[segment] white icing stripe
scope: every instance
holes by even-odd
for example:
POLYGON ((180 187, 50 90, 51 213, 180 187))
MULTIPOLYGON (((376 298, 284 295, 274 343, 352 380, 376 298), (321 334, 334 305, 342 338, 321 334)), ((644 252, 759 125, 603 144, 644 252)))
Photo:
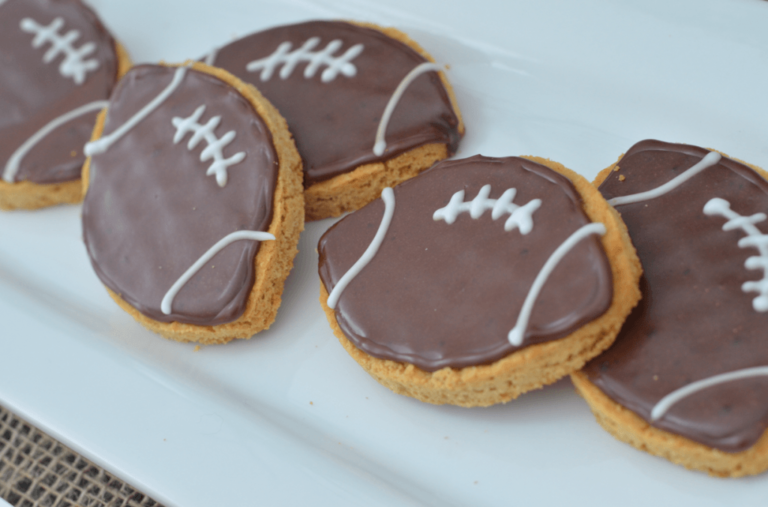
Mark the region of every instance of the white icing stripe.
POLYGON ((719 384, 741 379, 759 376, 768 376, 768 367, 752 367, 718 375, 694 382, 674 391, 663 398, 654 406, 651 412, 651 420, 655 421, 664 416, 669 409, 680 400, 697 392, 719 384))
POLYGON ((419 76, 424 73, 431 71, 440 71, 446 69, 445 65, 438 64, 429 62, 425 62, 412 69, 403 79, 396 88, 385 109, 379 124, 376 135, 373 151, 376 156, 382 156, 386 148, 385 133, 392 114, 400 99, 409 85, 419 76))
POLYGON ((198 121, 206 109, 206 105, 201 105, 187 118, 174 117, 171 122, 177 129, 173 139, 174 144, 180 142, 187 133, 191 132, 192 134, 187 146, 189 150, 193 149, 204 139, 208 145, 201 153, 200 158, 202 162, 212 159, 214 160, 205 175, 215 175, 217 183, 220 187, 225 187, 228 177, 227 168, 242 161, 246 156, 245 152, 239 152, 225 159, 222 151, 236 136, 235 131, 229 131, 221 138, 217 138, 214 131, 221 121, 221 116, 212 117, 205 125, 200 125, 198 121))
POLYGON ((720 154, 715 152, 710 152, 696 164, 676 177, 664 184, 654 189, 644 192, 618 197, 608 200, 608 203, 614 206, 639 202, 656 198, 661 196, 676 188, 686 181, 708 168, 717 164, 722 158, 720 154))
POLYGON ((186 74, 187 70, 187 66, 177 67, 173 78, 169 85, 156 97, 139 111, 124 124, 112 133, 86 145, 84 151, 87 156, 91 156, 102 153, 108 150, 110 146, 146 117, 164 102, 178 87, 186 74))
POLYGON ((551 255, 535 279, 524 302, 515 326, 509 333, 508 338, 510 343, 515 346, 520 346, 523 342, 526 329, 536 300, 545 283, 550 275, 559 263, 570 251, 575 246, 583 239, 593 234, 605 235, 606 231, 606 227, 601 223, 591 223, 581 227, 562 243, 551 255))
POLYGON ((214 48, 211 52, 207 54, 205 58, 204 63, 210 66, 213 66, 218 55, 218 48, 214 48))
POLYGON ((52 120, 33 135, 18 148, 16 150, 7 161, 3 173, 3 178, 6 182, 13 183, 20 166, 21 161, 26 154, 39 142, 50 133, 62 125, 82 115, 98 110, 100 110, 108 106, 108 101, 95 101, 79 107, 67 113, 52 120))
POLYGON ((395 204, 395 197, 392 189, 388 187, 382 190, 381 197, 385 205, 385 210, 378 230, 372 241, 364 253, 358 260, 342 277, 337 283, 328 298, 327 303, 329 308, 334 309, 342 293, 349 284, 375 256, 385 237, 391 222, 393 216, 395 204))
POLYGON ((282 42, 271 56, 252 61, 246 65, 246 71, 255 72, 261 70, 260 79, 268 82, 278 65, 283 65, 279 73, 281 79, 287 79, 300 62, 309 62, 304 71, 304 77, 308 79, 313 77, 321 65, 328 66, 321 74, 321 81, 325 83, 332 81, 341 73, 348 77, 356 76, 357 68, 351 61, 361 53, 365 47, 361 44, 357 44, 351 47, 343 54, 337 57, 330 56, 343 46, 342 41, 337 39, 330 42, 323 50, 316 52, 311 52, 320 42, 320 37, 311 37, 299 48, 290 53, 292 45, 290 42, 282 42))
POLYGON ((161 304, 161 311, 167 315, 171 313, 173 300, 183 286, 213 257, 219 252, 232 243, 237 241, 244 240, 264 241, 275 240, 275 237, 269 233, 258 231, 237 231, 228 235, 220 240, 214 245, 200 258, 175 282, 162 299, 161 304))
POLYGON ((77 85, 81 85, 85 80, 87 72, 96 70, 99 66, 99 62, 96 58, 84 59, 96 50, 96 44, 92 42, 85 43, 79 48, 75 48, 74 44, 80 35, 79 31, 74 29, 61 36, 58 32, 64 26, 64 21, 61 17, 57 17, 47 26, 41 25, 31 18, 25 18, 21 20, 20 27, 23 31, 34 34, 32 42, 33 48, 37 48, 48 42, 52 45, 43 56, 43 62, 47 64, 54 60, 59 55, 63 53, 64 57, 59 66, 59 73, 66 78, 72 78, 77 85))
POLYGON ((721 198, 712 198, 705 204, 703 211, 707 216, 720 215, 729 220, 723 225, 722 230, 727 231, 735 229, 742 229, 748 236, 740 239, 737 245, 741 248, 754 247, 758 249, 760 255, 749 257, 745 263, 745 267, 750 270, 763 269, 763 279, 758 281, 747 281, 742 286, 742 292, 759 292, 758 296, 753 299, 753 307, 755 311, 762 312, 768 311, 768 234, 762 234, 754 224, 767 220, 766 214, 758 213, 748 217, 743 216, 732 210, 728 201, 721 198))
POLYGON ((516 188, 511 188, 506 190, 499 199, 489 199, 492 185, 488 184, 482 187, 475 198, 469 202, 464 202, 465 191, 461 190, 454 193, 448 205, 435 211, 433 215, 433 221, 443 220, 448 224, 453 224, 460 213, 469 212, 472 219, 477 219, 487 210, 492 210, 491 219, 495 220, 507 213, 511 215, 505 223, 504 231, 510 231, 517 227, 523 235, 529 234, 533 227, 532 215, 541 205, 542 201, 538 199, 531 200, 525 205, 521 207, 512 202, 516 194, 516 188))

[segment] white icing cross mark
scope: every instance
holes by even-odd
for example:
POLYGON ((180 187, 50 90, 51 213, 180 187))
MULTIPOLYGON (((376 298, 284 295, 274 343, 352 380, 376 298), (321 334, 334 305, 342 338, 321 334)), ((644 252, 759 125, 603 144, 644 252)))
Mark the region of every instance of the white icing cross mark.
POLYGON ((292 45, 290 42, 282 42, 272 55, 261 59, 252 61, 246 65, 246 69, 251 72, 261 71, 260 77, 261 81, 268 81, 277 67, 282 64, 279 74, 282 79, 287 79, 300 62, 309 62, 304 71, 304 78, 311 79, 322 64, 328 67, 321 73, 321 81, 326 83, 334 80, 339 73, 349 77, 356 76, 357 68, 351 61, 361 53, 365 47, 361 44, 357 44, 349 48, 345 53, 337 57, 331 56, 343 45, 342 41, 337 39, 330 42, 323 50, 315 52, 310 51, 320 43, 320 37, 311 37, 299 48, 290 53, 292 45))
POLYGON ((704 389, 720 384, 741 379, 759 376, 768 376, 768 367, 752 367, 739 370, 718 375, 694 382, 676 390, 662 398, 653 408, 651 412, 651 421, 655 421, 662 417, 672 406, 682 399, 704 389))
POLYGON ((99 66, 99 61, 93 58, 84 59, 96 50, 96 45, 92 42, 85 43, 77 49, 73 45, 80 35, 79 30, 71 30, 62 36, 58 33, 64 24, 64 20, 58 16, 47 26, 41 25, 31 18, 25 18, 21 20, 20 27, 23 31, 35 34, 32 43, 33 48, 37 48, 48 42, 51 43, 51 47, 47 50, 43 57, 43 63, 49 63, 61 53, 65 56, 59 67, 59 71, 63 77, 72 78, 78 86, 84 83, 87 72, 96 70, 99 66))
POLYGON ((723 225, 722 230, 727 231, 738 229, 742 230, 748 235, 738 241, 739 248, 756 247, 760 255, 749 257, 745 263, 745 267, 750 270, 763 269, 763 280, 745 282, 742 286, 742 292, 756 292, 760 294, 753 299, 753 307, 755 311, 762 312, 768 311, 768 234, 762 234, 754 224, 767 220, 766 214, 759 213, 746 217, 732 210, 728 201, 721 198, 712 198, 705 205, 703 211, 707 216, 720 215, 729 220, 723 225))
POLYGON ((714 152, 710 152, 697 163, 693 166, 666 183, 654 189, 644 192, 618 197, 608 200, 608 203, 614 206, 639 202, 656 198, 661 196, 676 188, 689 179, 706 169, 717 164, 721 159, 721 154, 714 152))
POLYGON ((197 146, 201 140, 205 140, 208 145, 201 153, 200 158, 202 162, 213 159, 214 161, 207 170, 206 175, 215 175, 218 185, 223 188, 227 182, 227 168, 240 162, 246 157, 245 152, 239 152, 225 159, 222 151, 236 136, 235 131, 229 131, 222 138, 217 138, 214 131, 221 121, 221 116, 216 116, 212 118, 204 125, 197 123, 207 107, 203 104, 196 109, 192 115, 186 118, 175 117, 171 120, 177 131, 173 138, 174 144, 179 143, 187 133, 193 132, 187 146, 190 151, 197 146))
POLYGON ((341 278, 337 283, 331 292, 327 300, 327 306, 334 310, 342 293, 347 286, 375 256, 385 237, 391 222, 394 213, 395 199, 393 190, 388 187, 382 190, 381 197, 385 205, 385 210, 378 230, 372 241, 361 257, 354 264, 341 278))
POLYGON ((489 199, 491 185, 487 184, 482 187, 475 198, 470 202, 464 202, 465 191, 461 190, 454 193, 447 205, 434 212, 433 217, 435 221, 443 220, 448 224, 453 224, 460 213, 469 212, 472 219, 477 219, 487 210, 492 210, 491 217, 494 221, 505 214, 510 214, 504 225, 505 231, 510 231, 517 227, 523 235, 529 234, 533 227, 532 215, 541 205, 542 201, 535 198, 522 207, 512 203, 516 195, 516 189, 512 188, 506 190, 499 199, 489 199))
POLYGON ((215 244, 189 268, 184 273, 172 286, 164 296, 161 302, 161 311, 168 316, 171 313, 173 301, 175 297, 181 289, 192 277, 196 273, 212 258, 219 252, 232 243, 238 241, 243 240, 262 241, 275 240, 275 236, 267 232, 242 230, 231 233, 220 240, 215 244))
POLYGON ((387 127, 394 110, 405 91, 416 78, 422 74, 431 71, 439 71, 445 69, 444 65, 429 62, 425 62, 418 65, 407 74, 398 85, 386 106, 378 127, 375 139, 373 151, 376 156, 382 156, 386 148, 385 136, 387 127))

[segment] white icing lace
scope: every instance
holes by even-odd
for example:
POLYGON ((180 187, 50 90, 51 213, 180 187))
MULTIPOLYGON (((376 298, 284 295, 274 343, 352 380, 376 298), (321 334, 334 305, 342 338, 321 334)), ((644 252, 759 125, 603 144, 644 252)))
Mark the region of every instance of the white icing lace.
POLYGON ((733 381, 760 376, 768 376, 768 367, 753 367, 717 375, 691 383, 670 393, 660 400, 653 408, 651 412, 651 420, 656 421, 665 415, 671 407, 681 400, 695 393, 714 386, 733 381))
POLYGON ((569 236, 550 256, 536 277, 527 295, 518 317, 515 327, 509 332, 508 339, 511 345, 518 346, 522 345, 533 308, 536 301, 547 280, 560 262, 577 244, 587 237, 594 234, 602 235, 606 234, 607 230, 604 224, 598 222, 584 225, 569 236))
POLYGON ((608 200, 608 203, 615 206, 634 203, 657 198, 673 190, 681 185, 685 182, 708 168, 718 164, 722 157, 718 152, 710 152, 693 166, 666 183, 660 186, 645 192, 618 197, 608 200))
POLYGON ((385 138, 385 133, 394 110, 405 91, 415 79, 424 73, 431 71, 439 71, 445 69, 445 65, 427 62, 418 65, 414 68, 401 80, 387 104, 378 126, 375 138, 373 151, 376 156, 383 155, 387 145, 385 138))
POLYGON ((241 230, 229 234, 220 240, 201 256, 193 265, 189 267, 167 292, 164 296, 161 302, 161 311, 168 316, 171 312, 174 299, 183 286, 211 259, 218 253, 231 244, 237 241, 247 240, 254 241, 266 241, 275 240, 275 236, 266 232, 257 231, 241 230))
POLYGON ((98 140, 87 143, 84 148, 84 153, 89 157, 106 152, 111 146, 154 111, 179 87, 187 72, 188 66, 183 66, 177 68, 171 81, 165 89, 137 112, 127 121, 110 134, 103 136, 98 140))
POLYGON ((300 62, 309 62, 304 71, 304 78, 311 79, 322 65, 328 66, 321 74, 321 81, 325 83, 334 80, 339 73, 349 77, 356 76, 357 68, 351 61, 363 51, 364 46, 360 43, 351 47, 344 53, 337 57, 331 56, 344 44, 339 40, 332 40, 323 50, 315 52, 311 51, 320 43, 320 37, 311 37, 301 47, 291 52, 292 43, 288 42, 281 43, 272 55, 246 64, 246 69, 251 72, 261 71, 260 77, 261 81, 268 81, 272 76, 275 70, 279 65, 283 65, 278 75, 283 79, 287 79, 300 62))
POLYGON ((35 145, 52 132, 60 127, 76 118, 91 112, 100 110, 108 106, 108 101, 95 101, 83 105, 52 120, 44 126, 29 138, 20 146, 16 150, 8 160, 3 171, 3 179, 9 183, 13 183, 20 166, 23 159, 35 145))
POLYGON ((381 193, 381 198, 385 206, 385 210, 377 232, 373 239, 363 254, 341 278, 330 293, 326 303, 329 308, 335 309, 341 295, 350 282, 360 273, 375 256, 384 240, 393 217, 395 204, 394 191, 389 187, 385 187, 381 193))
POLYGON ((41 25, 31 18, 23 18, 20 23, 20 28, 26 32, 32 33, 36 36, 32 39, 32 47, 37 48, 46 43, 51 43, 51 47, 46 52, 43 57, 43 63, 49 63, 61 53, 65 56, 59 67, 59 71, 63 77, 72 78, 77 85, 81 85, 85 80, 87 72, 95 70, 99 67, 98 59, 84 59, 96 50, 96 45, 92 42, 86 43, 76 49, 73 44, 79 37, 81 33, 77 30, 71 30, 63 35, 58 33, 64 24, 64 20, 58 16, 47 26, 41 25))
POLYGON ((210 66, 213 66, 218 55, 218 48, 214 48, 205 56, 204 63, 210 66))
POLYGON ((214 131, 221 121, 221 116, 216 116, 212 118, 204 125, 197 123, 207 107, 203 104, 196 109, 192 115, 186 118, 175 117, 171 120, 177 130, 173 140, 175 145, 181 141, 187 133, 193 133, 186 147, 191 150, 197 146, 201 140, 205 140, 208 145, 201 153, 200 158, 202 162, 213 159, 214 161, 207 170, 206 175, 215 175, 218 186, 225 187, 228 178, 227 168, 242 161, 246 156, 245 152, 239 152, 228 158, 224 158, 223 150, 236 136, 236 131, 230 131, 220 138, 215 137, 214 131))
POLYGON ((750 270, 763 269, 763 280, 745 282, 742 286, 742 292, 756 292, 760 294, 753 299, 753 308, 759 312, 768 312, 768 235, 762 233, 754 224, 764 221, 766 217, 766 213, 759 213, 746 217, 732 210, 728 201, 721 198, 713 198, 706 203, 703 211, 707 216, 719 215, 729 219, 721 228, 725 231, 741 228, 748 236, 739 240, 738 245, 741 248, 754 247, 758 249, 760 255, 749 257, 745 263, 745 267, 750 270))
POLYGON ((447 205, 434 212, 433 217, 434 221, 443 220, 448 224, 453 224, 460 213, 468 212, 473 219, 477 219, 487 210, 492 210, 491 217, 494 221, 505 214, 511 214, 505 223, 504 231, 510 231, 517 227, 523 235, 528 234, 533 228, 532 214, 541 206, 542 201, 538 199, 532 200, 522 207, 517 205, 512 202, 516 194, 516 189, 512 188, 506 190, 499 199, 489 199, 491 185, 487 184, 481 188, 478 194, 473 200, 468 202, 464 201, 465 191, 461 190, 454 193, 447 205))

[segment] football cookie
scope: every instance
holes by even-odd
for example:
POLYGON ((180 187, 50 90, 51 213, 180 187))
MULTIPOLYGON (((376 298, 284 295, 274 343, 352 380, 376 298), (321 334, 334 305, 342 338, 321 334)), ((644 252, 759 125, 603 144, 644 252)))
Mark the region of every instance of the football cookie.
POLYGON ((106 30, 95 14, 79 0, 0 0, 0 62, 3 68, 0 80, 0 209, 34 209, 62 203, 76 203, 82 199, 80 176, 85 157, 82 150, 91 135, 98 112, 104 108, 117 80, 131 66, 127 54, 106 30))
POLYGON ((430 403, 480 407, 507 401, 527 391, 542 387, 577 369, 611 344, 638 297, 640 266, 620 218, 585 179, 556 163, 541 158, 473 158, 442 162, 413 179, 382 192, 382 198, 348 216, 329 229, 319 242, 322 304, 334 332, 350 355, 379 382, 396 392, 430 403))
POLYGON ((281 300, 284 280, 291 269, 304 216, 301 161, 282 117, 255 89, 222 70, 198 64, 175 67, 148 65, 134 67, 119 83, 104 114, 99 115, 93 141, 84 147, 88 158, 84 170, 83 237, 95 271, 119 305, 148 328, 174 340, 218 344, 236 338, 247 338, 272 324, 281 300))
POLYGON ((205 63, 226 69, 241 79, 255 85, 286 119, 304 163, 306 218, 312 220, 335 216, 357 209, 378 197, 382 189, 408 179, 455 152, 464 128, 452 90, 438 64, 417 44, 400 31, 368 24, 325 21, 316 21, 274 28, 247 36, 209 54, 205 63))
POLYGON ((644 268, 643 299, 627 320, 614 345, 573 376, 574 383, 604 427, 622 441, 685 466, 719 476, 739 476, 758 473, 768 468, 768 240, 766 216, 768 209, 768 182, 764 171, 703 148, 649 140, 638 143, 596 179, 600 191, 623 217, 644 268))

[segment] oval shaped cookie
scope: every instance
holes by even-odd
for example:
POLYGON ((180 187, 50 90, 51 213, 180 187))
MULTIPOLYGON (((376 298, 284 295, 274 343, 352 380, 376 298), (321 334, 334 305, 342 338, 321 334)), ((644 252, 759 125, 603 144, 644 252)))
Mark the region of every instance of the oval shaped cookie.
POLYGON ((84 240, 96 273, 118 302, 142 323, 168 337, 179 340, 212 343, 248 337, 272 323, 280 300, 284 280, 290 270, 303 222, 301 164, 283 119, 257 91, 224 72, 198 63, 191 68, 144 65, 132 69, 119 84, 95 133, 96 141, 88 144, 87 192, 83 209, 84 240))
POLYGON ((599 190, 622 215, 644 268, 643 299, 629 318, 612 348, 592 361, 573 379, 603 425, 620 439, 685 466, 718 475, 741 475, 757 473, 768 468, 768 349, 768 241, 766 217, 768 210, 768 183, 765 172, 700 147, 648 140, 634 145, 619 161, 598 175, 599 190))
POLYGON ((608 346, 639 295, 636 284, 640 269, 619 219, 586 181, 560 165, 543 159, 507 158, 497 159, 478 156, 462 160, 441 162, 423 174, 383 194, 383 198, 342 219, 321 238, 319 245, 322 301, 334 331, 350 353, 380 382, 400 393, 430 402, 475 406, 503 402, 562 377, 608 346))
POLYGON ((335 21, 314 21, 277 27, 250 35, 220 48, 207 57, 206 63, 226 69, 244 81, 252 83, 277 107, 288 123, 304 162, 307 216, 310 220, 339 215, 358 208, 376 198, 383 187, 395 185, 454 153, 464 129, 450 86, 429 55, 402 32, 389 28, 335 21), (394 102, 391 117, 382 127, 382 118, 397 89, 403 85, 403 94, 394 102), (380 153, 374 150, 378 130, 384 127, 385 149, 380 153))
POLYGON ((85 157, 81 149, 90 137, 98 112, 103 108, 117 80, 130 65, 127 55, 106 30, 95 14, 78 0, 8 0, 0 3, 0 61, 4 65, 0 77, 0 169, 2 173, 0 184, 0 209, 36 208, 64 202, 78 202, 81 198, 80 174, 85 157))

